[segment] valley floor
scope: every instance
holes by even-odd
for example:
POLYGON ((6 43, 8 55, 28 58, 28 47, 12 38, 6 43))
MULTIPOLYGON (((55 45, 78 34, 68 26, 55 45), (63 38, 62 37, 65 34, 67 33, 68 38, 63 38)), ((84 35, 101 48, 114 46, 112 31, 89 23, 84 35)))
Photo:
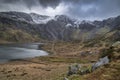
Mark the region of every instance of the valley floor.
MULTIPOLYGON (((0 65, 0 80, 64 80, 64 77, 66 77, 68 70, 69 65, 76 63, 83 65, 81 66, 85 66, 89 65, 98 60, 98 56, 99 52, 105 46, 99 47, 100 46, 89 47, 85 47, 83 48, 84 45, 80 43, 76 43, 68 42, 69 43, 64 42, 60 42, 58 43, 51 43, 47 44, 44 46, 42 48, 50 53, 51 53, 51 55, 42 57, 38 57, 31 59, 27 59, 19 61, 12 61, 7 63, 1 64, 0 65), (81 55, 79 54, 82 53, 87 53, 89 52, 91 54, 81 55)), ((120 80, 119 74, 120 70, 120 61, 119 59, 115 61, 113 61, 109 64, 98 69, 96 71, 89 74, 83 75, 73 75, 69 77, 69 80, 120 80)))

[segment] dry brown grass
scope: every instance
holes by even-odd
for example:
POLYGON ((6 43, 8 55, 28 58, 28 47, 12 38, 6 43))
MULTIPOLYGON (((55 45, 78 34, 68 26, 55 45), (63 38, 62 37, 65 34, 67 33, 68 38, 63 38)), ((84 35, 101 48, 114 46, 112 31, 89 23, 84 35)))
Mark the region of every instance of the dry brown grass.
POLYGON ((31 62, 22 62, 16 61, 18 62, 13 62, 6 64, 4 64, 0 65, 1 66, 0 69, 0 80, 54 80, 62 75, 66 73, 68 64, 60 63, 54 63, 50 64, 52 63, 47 64, 49 63, 45 64, 39 64, 31 62))
MULTIPOLYGON (((80 55, 81 52, 87 51, 91 52, 100 51, 100 50, 105 47, 83 47, 84 45, 80 43, 70 42, 58 42, 60 43, 55 43, 53 47, 53 43, 46 44, 46 45, 42 47, 43 49, 48 51, 48 52, 52 53, 51 55, 43 57, 39 57, 31 59, 28 59, 20 61, 15 61, 3 64, 0 64, 0 80, 63 80, 64 76, 65 77, 68 70, 68 66, 71 64, 75 63, 79 63, 85 65, 91 64, 92 61, 94 61, 98 60, 98 54, 90 54, 83 56, 80 55)), ((90 74, 79 76, 81 75, 74 75, 69 77, 70 80, 115 80, 119 80, 112 77, 118 75, 118 71, 116 71, 120 67, 118 62, 116 62, 118 63, 114 62, 108 66, 112 66, 108 68, 107 66, 96 70, 96 71, 90 74), (113 73, 115 72, 115 74, 110 74, 111 77, 109 79, 107 73, 113 73), (116 68, 112 68, 115 67, 112 65, 115 64, 116 68)), ((116 58, 118 58, 117 56, 116 58)))

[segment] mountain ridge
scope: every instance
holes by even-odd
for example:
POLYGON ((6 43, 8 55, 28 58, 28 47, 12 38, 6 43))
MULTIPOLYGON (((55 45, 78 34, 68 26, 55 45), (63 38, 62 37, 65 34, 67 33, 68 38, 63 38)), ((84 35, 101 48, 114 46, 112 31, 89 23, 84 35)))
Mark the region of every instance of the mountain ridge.
MULTIPOLYGON (((39 15, 35 13, 31 13, 29 14, 21 12, 0 12, 0 24, 12 25, 10 26, 12 27, 7 27, 2 25, 1 27, 4 27, 5 29, 10 28, 14 30, 20 30, 31 35, 31 37, 34 37, 34 35, 37 35, 38 38, 41 38, 47 40, 57 40, 70 41, 77 40, 82 41, 86 41, 91 40, 99 36, 99 35, 103 35, 103 37, 105 33, 118 30, 120 29, 120 16, 112 18, 109 18, 102 21, 84 21, 86 20, 81 21, 69 18, 68 16, 64 15, 56 15, 56 16, 51 18, 51 17, 44 15, 39 15)), ((0 32, 4 32, 2 31, 0 31, 0 32)), ((119 31, 118 32, 119 34, 119 31)))

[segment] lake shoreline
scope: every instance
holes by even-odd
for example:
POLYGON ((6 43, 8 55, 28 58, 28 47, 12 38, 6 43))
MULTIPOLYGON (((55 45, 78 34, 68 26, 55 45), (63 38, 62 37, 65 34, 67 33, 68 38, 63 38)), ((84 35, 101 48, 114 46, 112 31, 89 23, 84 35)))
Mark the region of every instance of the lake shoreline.
POLYGON ((0 62, 2 63, 7 61, 20 60, 28 58, 33 58, 39 56, 45 56, 49 54, 47 52, 42 50, 41 48, 40 50, 40 44, 42 46, 45 44, 41 43, 23 43, 25 44, 21 43, 23 44, 19 43, 11 43, 7 44, 0 44, 0 54, 1 52, 0 57, 0 62))
MULTIPOLYGON (((68 67, 71 63, 79 62, 80 64, 81 62, 85 63, 86 62, 81 61, 81 59, 74 57, 67 57, 65 53, 65 56, 64 54, 60 55, 57 53, 62 53, 58 51, 60 50, 56 50, 57 52, 55 53, 52 49, 52 47, 53 43, 48 43, 43 46, 42 45, 42 49, 48 52, 49 54, 49 52, 53 53, 48 55, 49 56, 40 56, 33 58, 29 58, 21 60, 16 60, 10 61, 6 63, 0 64, 1 67, 0 67, 0 76, 1 74, 0 78, 3 80, 12 78, 13 79, 17 80, 18 77, 20 77, 20 79, 25 80, 35 79, 36 80, 55 80, 61 75, 65 75, 67 73, 68 67), (2 72, 1 71, 3 71, 3 69, 6 74, 5 74, 2 72), (1 77, 2 75, 7 76, 5 77, 1 77), (24 74, 25 74, 24 76, 20 76, 24 74), (31 76, 29 77, 26 76, 31 76), (15 75, 12 75, 13 74, 15 75), (11 77, 8 77, 9 76, 11 77)), ((57 46, 58 43, 55 43, 56 48, 61 47, 65 46, 66 44, 62 45, 57 46)), ((66 54, 67 53, 69 52, 65 50, 66 54)), ((72 46, 72 44, 69 45, 72 46)), ((64 43, 59 43, 62 44, 64 43)), ((67 42, 67 44, 67 46, 68 44, 67 42)))

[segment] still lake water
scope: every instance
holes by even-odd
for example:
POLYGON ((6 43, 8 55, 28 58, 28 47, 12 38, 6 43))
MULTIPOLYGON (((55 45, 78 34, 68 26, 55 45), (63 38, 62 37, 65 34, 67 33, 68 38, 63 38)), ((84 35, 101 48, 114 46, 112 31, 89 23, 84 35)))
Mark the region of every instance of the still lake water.
POLYGON ((39 56, 44 56, 48 55, 48 53, 42 50, 38 50, 38 46, 41 44, 37 43, 32 43, 30 44, 4 44, 0 45, 0 63, 3 63, 11 60, 18 59, 31 58, 39 56))

